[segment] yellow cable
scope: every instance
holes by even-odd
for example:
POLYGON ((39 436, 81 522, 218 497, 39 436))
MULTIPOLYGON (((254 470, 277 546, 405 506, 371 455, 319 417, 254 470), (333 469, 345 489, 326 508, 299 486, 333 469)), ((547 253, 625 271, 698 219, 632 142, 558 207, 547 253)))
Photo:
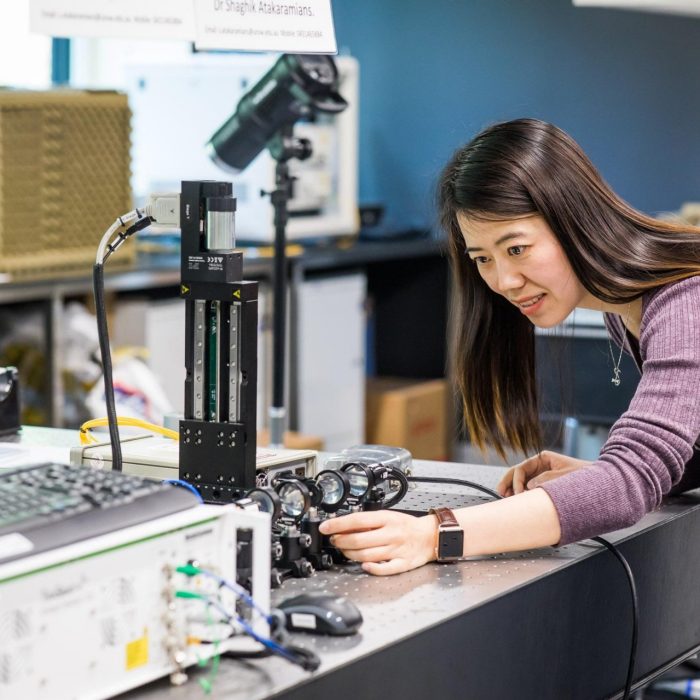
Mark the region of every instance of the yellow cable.
MULTIPOLYGON (((174 440, 178 440, 179 436, 178 432, 137 418, 127 417, 117 417, 117 424, 118 426, 139 427, 149 431, 154 432, 174 440)), ((87 421, 80 426, 80 440, 81 444, 92 444, 100 442, 96 437, 89 432, 92 428, 108 426, 107 417, 94 419, 87 421)))

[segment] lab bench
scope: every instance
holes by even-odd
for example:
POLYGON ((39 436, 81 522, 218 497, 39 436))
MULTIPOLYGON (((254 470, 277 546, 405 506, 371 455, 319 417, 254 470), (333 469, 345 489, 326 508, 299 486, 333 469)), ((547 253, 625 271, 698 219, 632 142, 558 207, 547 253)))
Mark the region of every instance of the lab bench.
MULTIPOLYGON (((293 642, 316 651, 322 663, 316 672, 308 673, 278 657, 221 661, 211 697, 246 700, 266 698, 344 700, 458 698, 582 700, 619 697, 626 676, 632 629, 630 589, 621 565, 601 544, 587 542, 470 559, 453 564, 432 564, 388 578, 366 575, 357 564, 339 565, 306 578, 288 579, 271 593, 273 604, 302 592, 316 591, 349 597, 359 608, 365 621, 356 635, 341 638, 294 633, 293 642)), ((700 490, 664 500, 663 505, 633 526, 606 536, 627 559, 635 578, 640 611, 635 686, 641 686, 700 650, 700 596, 696 595, 700 571, 700 549, 695 544, 700 525, 700 490)), ((398 508, 422 512, 439 505, 454 508, 485 503, 490 497, 463 486, 422 483, 411 489, 398 508)), ((413 461, 414 475, 466 479, 494 489, 505 469, 481 465, 413 461)), ((204 694, 196 679, 200 671, 189 669, 190 682, 175 688, 165 678, 120 696, 132 700, 200 700, 204 694)), ((18 436, 1 441, 35 447, 45 459, 47 450, 64 449, 77 442, 76 431, 29 427, 18 436)))

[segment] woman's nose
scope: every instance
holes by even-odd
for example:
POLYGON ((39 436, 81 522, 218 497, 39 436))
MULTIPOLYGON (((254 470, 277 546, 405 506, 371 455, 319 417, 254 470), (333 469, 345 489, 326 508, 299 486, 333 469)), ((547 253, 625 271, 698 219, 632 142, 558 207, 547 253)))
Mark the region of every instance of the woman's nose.
POLYGON ((505 295, 510 291, 522 288, 525 282, 524 276, 511 264, 504 262, 497 265, 497 278, 496 276, 497 291, 505 295))

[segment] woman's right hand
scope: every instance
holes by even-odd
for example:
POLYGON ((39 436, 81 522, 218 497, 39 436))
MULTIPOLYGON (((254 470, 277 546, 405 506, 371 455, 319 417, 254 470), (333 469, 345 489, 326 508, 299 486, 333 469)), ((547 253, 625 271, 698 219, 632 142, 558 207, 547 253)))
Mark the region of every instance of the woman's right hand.
POLYGON ((590 465, 591 462, 548 451, 544 451, 509 469, 499 482, 496 488, 499 494, 505 497, 520 493, 526 490, 535 488, 545 482, 559 477, 590 465))

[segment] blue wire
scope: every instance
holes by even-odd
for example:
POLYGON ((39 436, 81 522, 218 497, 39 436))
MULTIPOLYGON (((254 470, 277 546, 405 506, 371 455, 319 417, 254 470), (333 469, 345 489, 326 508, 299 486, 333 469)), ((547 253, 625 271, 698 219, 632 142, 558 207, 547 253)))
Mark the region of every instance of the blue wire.
POLYGON ((208 604, 218 609, 223 614, 227 621, 234 619, 244 630, 244 631, 256 641, 292 662, 297 664, 297 658, 290 652, 282 646, 278 644, 271 639, 259 636, 240 616, 230 614, 223 605, 209 596, 202 595, 202 599, 208 604))
POLYGON ((293 662, 296 663, 296 658, 285 648, 274 641, 275 640, 260 637, 245 621, 238 617, 237 621, 246 632, 251 637, 271 650, 293 662))
POLYGON ((190 491, 197 497, 200 503, 205 503, 201 495, 197 489, 191 484, 183 480, 175 479, 169 479, 167 480, 163 480, 163 483, 169 484, 188 489, 190 491))
POLYGON ((199 569, 200 573, 217 581, 219 585, 227 588, 232 591, 238 596, 250 607, 254 608, 268 623, 272 623, 273 619, 271 615, 264 611, 247 592, 243 587, 235 583, 230 582, 226 579, 212 572, 203 569, 199 569))

